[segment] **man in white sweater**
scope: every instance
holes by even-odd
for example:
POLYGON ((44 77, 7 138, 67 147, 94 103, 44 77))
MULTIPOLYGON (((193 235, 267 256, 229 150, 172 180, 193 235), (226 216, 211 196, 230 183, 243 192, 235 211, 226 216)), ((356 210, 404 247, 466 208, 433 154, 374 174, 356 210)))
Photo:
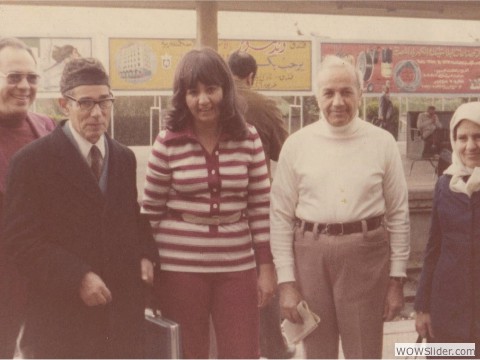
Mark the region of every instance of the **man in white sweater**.
POLYGON ((322 318, 318 328, 303 341, 307 358, 338 358, 339 337, 341 337, 345 358, 382 358, 383 321, 393 320, 403 306, 403 284, 406 278, 406 267, 409 254, 409 232, 408 193, 400 156, 397 145, 391 134, 360 119, 357 114, 361 98, 362 77, 349 62, 334 56, 327 56, 322 64, 317 79, 317 98, 321 113, 321 119, 290 136, 282 148, 271 191, 271 245, 278 276, 282 316, 294 322, 302 321, 296 306, 304 299, 312 310, 322 318))

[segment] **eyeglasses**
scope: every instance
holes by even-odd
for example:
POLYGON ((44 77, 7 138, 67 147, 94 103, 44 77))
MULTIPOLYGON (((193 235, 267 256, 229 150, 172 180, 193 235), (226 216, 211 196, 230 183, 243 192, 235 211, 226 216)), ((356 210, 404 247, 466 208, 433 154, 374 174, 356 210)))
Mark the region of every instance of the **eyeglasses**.
POLYGON ((82 111, 91 111, 94 107, 94 106, 98 104, 100 108, 100 109, 105 110, 111 109, 113 105, 115 99, 113 98, 107 98, 99 100, 87 99, 80 99, 78 100, 70 96, 66 95, 63 95, 67 98, 71 100, 76 102, 82 111))
POLYGON ((26 78, 28 83, 31 85, 37 85, 40 78, 40 75, 39 75, 35 73, 29 73, 11 72, 6 74, 2 72, 0 72, 0 77, 3 77, 7 79, 7 83, 10 85, 15 85, 19 83, 25 78, 26 78))

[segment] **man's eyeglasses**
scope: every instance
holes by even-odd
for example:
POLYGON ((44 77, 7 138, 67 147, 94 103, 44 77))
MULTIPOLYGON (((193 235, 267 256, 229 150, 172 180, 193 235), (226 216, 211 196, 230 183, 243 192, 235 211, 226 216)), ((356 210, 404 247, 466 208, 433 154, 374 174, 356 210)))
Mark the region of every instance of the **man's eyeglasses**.
POLYGON ((24 79, 22 78, 26 78, 28 83, 31 85, 37 85, 39 81, 40 77, 40 75, 33 73, 10 72, 6 74, 2 72, 0 72, 0 77, 3 77, 7 79, 7 83, 10 85, 15 85, 19 83, 24 79))
POLYGON ((113 98, 107 98, 99 100, 87 99, 80 99, 78 100, 70 96, 66 95, 63 95, 67 98, 77 103, 81 110, 86 111, 91 111, 94 107, 94 106, 98 104, 100 108, 100 109, 105 110, 111 109, 113 105, 115 99, 113 98))

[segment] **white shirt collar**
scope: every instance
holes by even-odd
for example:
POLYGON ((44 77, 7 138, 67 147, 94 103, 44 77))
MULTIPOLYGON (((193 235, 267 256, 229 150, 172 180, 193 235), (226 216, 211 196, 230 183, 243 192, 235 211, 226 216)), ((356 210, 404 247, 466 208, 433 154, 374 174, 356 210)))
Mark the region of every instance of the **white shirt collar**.
POLYGON ((70 129, 74 139, 78 146, 82 155, 87 160, 90 150, 93 145, 97 146, 103 158, 105 157, 105 136, 103 133, 97 142, 93 144, 81 136, 73 126, 71 126, 70 121, 67 121, 66 125, 68 125, 70 129))

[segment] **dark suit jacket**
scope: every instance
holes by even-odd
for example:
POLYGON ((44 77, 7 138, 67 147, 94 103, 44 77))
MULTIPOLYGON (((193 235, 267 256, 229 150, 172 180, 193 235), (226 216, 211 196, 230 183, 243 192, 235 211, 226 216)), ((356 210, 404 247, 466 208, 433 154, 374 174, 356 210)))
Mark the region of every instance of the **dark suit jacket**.
POLYGON ((143 256, 157 262, 158 257, 148 222, 140 216, 136 188, 136 163, 134 153, 126 147, 107 137, 109 153, 107 193, 103 195, 89 167, 60 125, 53 133, 27 146, 14 156, 7 178, 7 188, 5 200, 4 239, 8 251, 13 257, 20 270, 28 279, 28 301, 27 316, 21 345, 27 356, 39 358, 97 358, 110 357, 125 358, 142 356, 144 297, 144 285, 141 280, 140 261, 143 256), (89 271, 93 271, 101 277, 112 293, 113 301, 107 306, 86 307, 80 298, 79 291, 82 278, 89 271))

